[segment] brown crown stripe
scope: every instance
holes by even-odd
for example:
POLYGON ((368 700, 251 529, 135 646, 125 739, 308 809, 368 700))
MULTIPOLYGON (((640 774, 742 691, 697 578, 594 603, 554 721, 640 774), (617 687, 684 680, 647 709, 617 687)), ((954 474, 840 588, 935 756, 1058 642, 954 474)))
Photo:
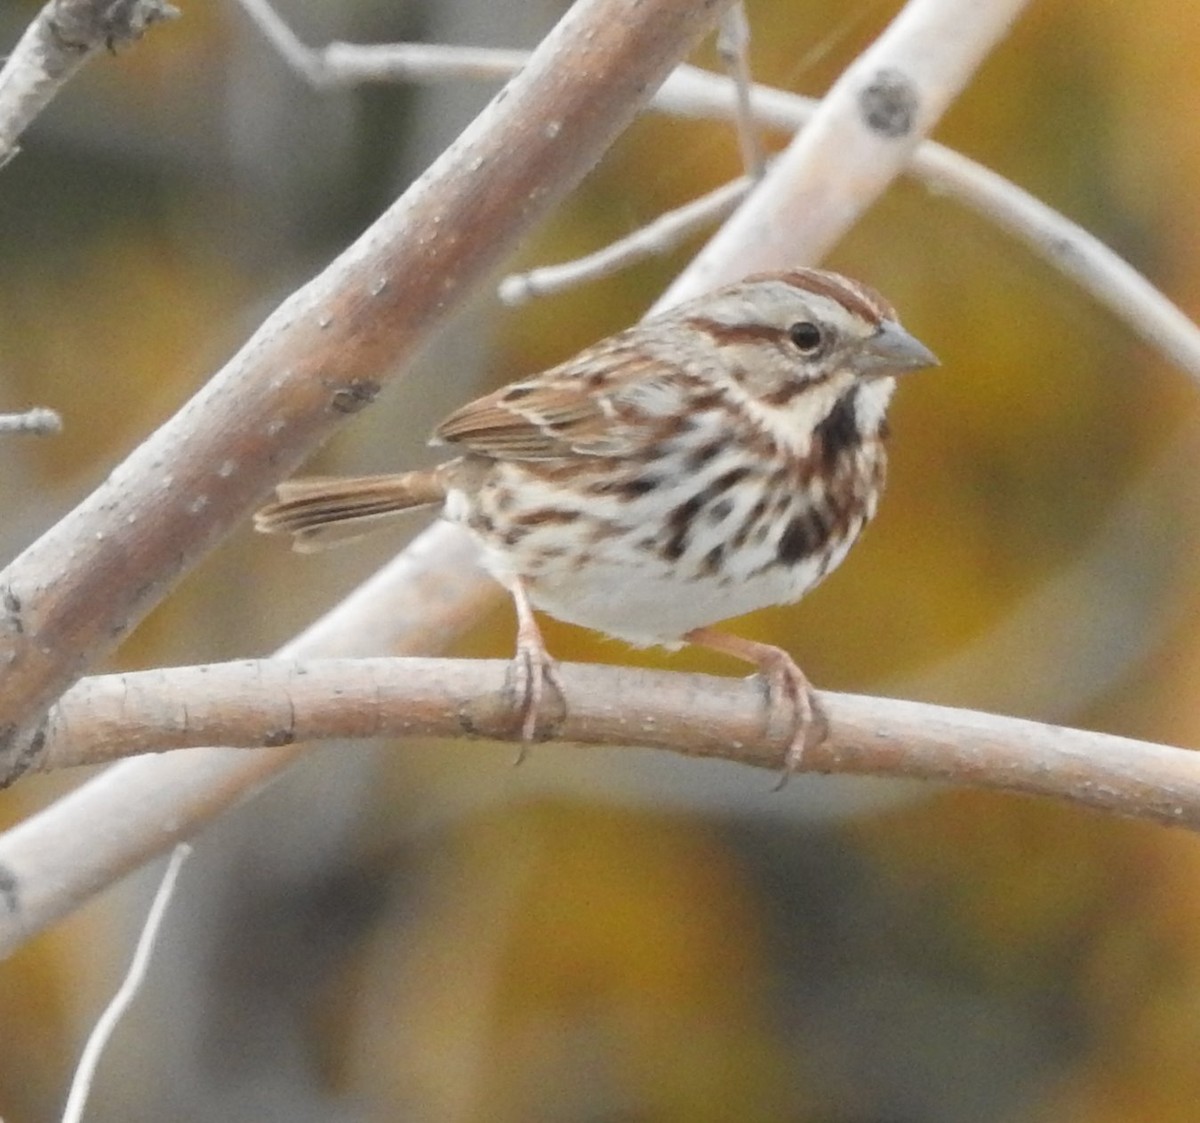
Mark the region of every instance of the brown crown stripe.
POLYGON ((773 274, 765 274, 747 278, 748 281, 778 279, 804 291, 836 300, 852 312, 872 324, 877 324, 884 320, 896 320, 895 308, 876 291, 868 286, 854 282, 837 275, 819 270, 796 268, 773 274))

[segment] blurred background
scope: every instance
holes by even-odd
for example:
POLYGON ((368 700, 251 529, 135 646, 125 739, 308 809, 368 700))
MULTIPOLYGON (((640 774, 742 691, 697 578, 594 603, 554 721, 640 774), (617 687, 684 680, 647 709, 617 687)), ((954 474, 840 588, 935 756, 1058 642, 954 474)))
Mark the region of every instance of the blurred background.
MULTIPOLYGON (((911 1123, 1017 1121, 1160 1123, 1195 1119, 1200 1093, 1200 840, 1024 798, 880 782, 803 778, 773 796, 765 773, 642 753, 538 749, 516 770, 509 747, 410 744, 327 748, 202 836, 181 881, 146 987, 103 1062, 89 1119, 214 1120, 911 1123)), ((944 365, 905 383, 893 414, 892 478, 880 518, 840 571, 800 605, 738 622, 740 632, 787 645, 819 686, 964 705, 1188 745, 1200 738, 1200 588, 1196 576, 1200 412, 1196 387, 1048 267, 956 204, 900 182, 839 247, 829 263, 882 288, 944 365)), ((0 410, 54 406, 67 426, 59 438, 7 438, 0 450, 0 551, 9 558, 78 501, 204 381, 278 302, 343 248, 453 137, 496 88, 462 83, 317 94, 300 86, 230 1, 184 3, 184 16, 120 57, 96 60, 37 123, 0 179, 0 410)), ((1195 317, 1200 311, 1200 77, 1195 4, 1037 0, 938 131, 938 138, 1009 176, 1107 240, 1195 317)), ((639 316, 700 243, 674 256, 513 311, 484 291, 429 350, 416 374, 347 426, 310 466, 318 472, 386 470, 428 462, 424 436, 443 413, 476 392, 553 363, 639 316)), ((0 1117, 11 1123, 56 1117, 83 1039, 123 972, 158 872, 145 870, 0 965, 0 1117)), ((112 665, 131 668, 265 654, 342 597, 404 543, 400 536, 308 559, 241 530, 132 636, 112 665)), ((740 171, 730 128, 645 116, 512 265, 533 266, 595 249, 740 171)), ((280 0, 280 10, 308 42, 415 40, 528 47, 565 7, 549 0, 280 0)), ((898 6, 873 0, 748 0, 758 79, 818 95, 890 19, 898 6)), ((548 642, 559 657, 743 673, 714 657, 638 653, 551 621, 548 642)), ((29 778, 0 796, 0 828, 18 821, 86 777, 29 778)), ((501 601, 457 651, 499 657, 512 650, 512 613, 501 601)), ((0 44, 14 44, 39 4, 0 0, 0 44)))

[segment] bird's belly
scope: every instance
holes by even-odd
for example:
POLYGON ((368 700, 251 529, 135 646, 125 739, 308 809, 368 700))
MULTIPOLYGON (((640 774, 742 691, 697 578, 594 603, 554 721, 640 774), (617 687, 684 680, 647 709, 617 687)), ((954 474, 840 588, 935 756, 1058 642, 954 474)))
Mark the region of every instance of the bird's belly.
POLYGON ((580 549, 564 549, 561 539, 532 534, 515 547, 498 545, 494 536, 481 536, 483 566, 506 587, 519 578, 535 607, 563 621, 593 629, 637 646, 678 646, 687 631, 766 607, 790 603, 799 599, 842 561, 863 523, 857 521, 845 538, 809 556, 784 565, 778 562, 778 543, 769 539, 726 554, 718 572, 705 572, 706 541, 693 543, 698 554, 671 561, 638 546, 638 535, 626 535, 580 549))
POLYGON ((688 631, 768 606, 792 602, 820 579, 815 562, 787 572, 778 568, 747 578, 704 576, 682 583, 677 575, 614 564, 594 564, 573 573, 545 573, 524 582, 534 605, 558 619, 597 630, 636 646, 677 646, 688 631))
POLYGON ((876 493, 839 506, 828 491, 813 507, 813 496, 801 488, 774 488, 737 476, 746 486, 720 486, 732 477, 720 458, 685 487, 659 488, 640 496, 588 495, 586 504, 569 488, 518 473, 516 466, 503 465, 494 486, 473 494, 451 490, 444 516, 469 528, 483 545, 483 566, 507 588, 520 581, 534 606, 555 617, 642 646, 677 646, 688 631, 765 607, 795 602, 837 566, 874 512, 876 493))

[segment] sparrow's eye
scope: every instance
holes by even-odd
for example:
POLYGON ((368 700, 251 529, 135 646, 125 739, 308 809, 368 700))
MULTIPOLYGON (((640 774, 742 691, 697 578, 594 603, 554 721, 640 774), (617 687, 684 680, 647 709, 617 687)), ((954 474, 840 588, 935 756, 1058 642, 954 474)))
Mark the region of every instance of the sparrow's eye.
POLYGON ((794 346, 803 354, 812 355, 820 350, 824 341, 823 333, 817 325, 808 321, 792 323, 788 330, 789 337, 794 346))

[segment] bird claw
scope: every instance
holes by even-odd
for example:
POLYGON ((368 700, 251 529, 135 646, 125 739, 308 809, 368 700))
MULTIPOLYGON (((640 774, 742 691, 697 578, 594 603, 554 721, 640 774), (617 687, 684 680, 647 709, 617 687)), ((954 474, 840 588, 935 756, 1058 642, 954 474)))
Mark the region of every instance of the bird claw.
POLYGON ((791 710, 792 735, 786 751, 779 779, 772 790, 779 791, 785 787, 792 775, 800 769, 807 749, 820 745, 828 736, 829 728, 828 718, 808 679, 787 653, 780 650, 777 658, 763 661, 758 677, 765 687, 769 717, 785 705, 791 710))
POLYGON ((565 696, 559 676, 557 661, 550 656, 543 644, 534 642, 520 642, 510 666, 507 688, 512 696, 521 721, 521 744, 514 763, 520 764, 526 757, 529 745, 537 738, 537 728, 547 684, 564 700, 565 696))
POLYGON ((791 715, 791 738, 785 754, 780 778, 774 790, 781 790, 794 772, 800 770, 806 750, 822 743, 828 735, 828 720, 807 678, 787 651, 776 646, 730 635, 705 626, 687 632, 683 637, 687 642, 712 649, 757 665, 758 669, 757 679, 763 686, 766 695, 767 713, 767 733, 771 731, 776 713, 786 706, 791 715))

